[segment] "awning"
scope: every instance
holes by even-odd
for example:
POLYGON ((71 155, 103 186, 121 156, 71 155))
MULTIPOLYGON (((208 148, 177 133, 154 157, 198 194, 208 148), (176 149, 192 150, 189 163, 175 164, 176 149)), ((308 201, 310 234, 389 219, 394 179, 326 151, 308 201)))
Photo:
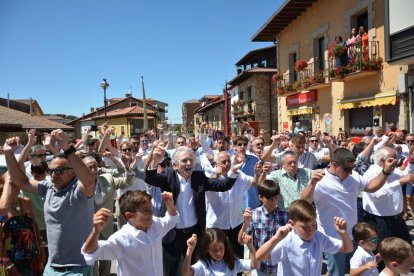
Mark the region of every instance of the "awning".
POLYGON ((312 114, 314 110, 314 108, 312 107, 304 106, 296 109, 293 109, 287 110, 287 115, 290 116, 303 115, 308 114, 312 114))
POLYGON ((338 101, 338 108, 341 109, 348 109, 368 107, 376 106, 389 105, 395 105, 397 100, 397 93, 394 91, 390 92, 387 92, 379 93, 373 96, 361 98, 343 99, 338 101))

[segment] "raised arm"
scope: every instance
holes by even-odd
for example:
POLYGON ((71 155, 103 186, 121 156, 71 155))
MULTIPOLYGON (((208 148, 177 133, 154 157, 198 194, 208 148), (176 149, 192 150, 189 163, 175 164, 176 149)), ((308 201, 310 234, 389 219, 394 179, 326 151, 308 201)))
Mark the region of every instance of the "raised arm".
POLYGON ((36 129, 32 129, 26 132, 28 140, 28 141, 26 145, 19 156, 18 155, 17 161, 21 169, 24 171, 24 164, 28 157, 30 152, 31 147, 35 144, 37 139, 35 133, 36 135, 36 129))
POLYGON ((3 148, 8 169, 8 171, 13 182, 17 187, 25 191, 32 193, 38 194, 38 181, 34 180, 29 180, 23 171, 19 166, 14 154, 14 150, 17 146, 16 136, 6 140, 3 148))
POLYGON ((311 178, 307 185, 300 195, 300 199, 303 199, 311 203, 314 201, 314 194, 315 188, 318 182, 322 179, 325 174, 323 170, 319 169, 320 170, 313 170, 311 176, 311 178))
POLYGON ((82 248, 82 252, 88 254, 90 254, 97 250, 98 241, 100 233, 105 227, 105 226, 112 215, 112 213, 109 209, 103 208, 102 208, 96 212, 93 217, 93 224, 94 224, 92 232, 91 232, 82 248))
POLYGON ((187 249, 185 257, 183 263, 182 275, 185 276, 191 276, 194 274, 192 270, 191 269, 191 260, 195 247, 197 243, 197 236, 196 234, 192 234, 192 238, 191 236, 187 241, 187 249))
POLYGON ((290 224, 286 224, 286 225, 279 227, 275 235, 271 238, 258 249, 256 253, 256 259, 257 261, 261 261, 269 259, 270 255, 271 252, 276 245, 285 238, 292 228, 290 224))

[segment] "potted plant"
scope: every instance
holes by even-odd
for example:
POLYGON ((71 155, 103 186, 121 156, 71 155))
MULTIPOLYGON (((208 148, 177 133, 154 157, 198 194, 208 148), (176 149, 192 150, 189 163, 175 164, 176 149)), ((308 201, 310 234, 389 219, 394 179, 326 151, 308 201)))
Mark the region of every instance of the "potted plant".
POLYGON ((309 64, 305 61, 303 60, 299 60, 297 61, 296 61, 294 69, 296 70, 294 71, 300 72, 306 69, 308 65, 309 64))
POLYGON ((249 113, 253 113, 253 109, 252 106, 253 100, 250 98, 248 98, 247 101, 248 111, 249 113))

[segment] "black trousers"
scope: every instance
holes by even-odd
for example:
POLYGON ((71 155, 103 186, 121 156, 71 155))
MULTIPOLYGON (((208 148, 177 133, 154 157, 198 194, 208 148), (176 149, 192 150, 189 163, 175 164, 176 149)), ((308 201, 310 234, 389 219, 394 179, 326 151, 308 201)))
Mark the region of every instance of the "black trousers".
POLYGON ((164 271, 164 275, 175 276, 182 275, 181 271, 178 271, 180 266, 181 257, 184 259, 187 249, 187 240, 193 235, 191 234, 196 234, 198 238, 198 241, 192 257, 192 264, 195 263, 195 260, 198 255, 198 250, 201 239, 202 232, 200 228, 197 224, 193 226, 185 229, 175 229, 175 238, 172 242, 167 244, 163 244, 164 257, 163 258, 164 271))
POLYGON ((239 244, 238 241, 238 234, 241 228, 242 228, 242 223, 234 228, 228 229, 223 230, 224 232, 227 236, 229 240, 233 250, 235 254, 238 258, 243 259, 244 257, 244 246, 239 244))

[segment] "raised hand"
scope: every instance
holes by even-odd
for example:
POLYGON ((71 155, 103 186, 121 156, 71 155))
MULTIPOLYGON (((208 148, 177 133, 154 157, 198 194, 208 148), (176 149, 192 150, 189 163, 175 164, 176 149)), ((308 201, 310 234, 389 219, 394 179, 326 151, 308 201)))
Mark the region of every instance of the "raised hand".
POLYGON ((92 230, 96 233, 100 233, 104 228, 109 219, 112 217, 112 213, 109 209, 103 208, 102 208, 96 212, 93 217, 94 230, 92 230))
POLYGON ((339 217, 335 217, 333 218, 334 222, 334 227, 336 231, 340 234, 346 234, 347 232, 347 224, 345 220, 343 218, 339 217))
POLYGON ((174 206, 173 194, 170 192, 163 191, 161 195, 162 197, 163 202, 165 203, 168 208, 169 205, 174 206))
POLYGON ((285 238, 290 231, 292 230, 292 226, 290 224, 286 224, 286 225, 279 227, 279 228, 276 233, 276 235, 275 233, 276 238, 281 239, 285 238))
POLYGON ((14 152, 14 151, 17 147, 18 142, 18 138, 16 137, 12 137, 7 139, 6 140, 3 147, 3 151, 6 152, 14 152))
POLYGON ((323 178, 325 174, 324 170, 320 169, 316 169, 318 170, 313 170, 311 174, 311 178, 310 182, 313 186, 314 185, 318 182, 323 178))
POLYGON ((247 207, 244 212, 243 215, 243 223, 247 225, 249 225, 251 221, 252 217, 251 209, 248 207, 247 207))
POLYGON ((187 241, 187 248, 191 250, 195 250, 194 249, 197 243, 197 236, 196 234, 192 234, 192 235, 187 241))
POLYGON ((37 140, 36 133, 36 129, 29 129, 31 130, 27 131, 26 132, 28 139, 28 144, 33 146, 36 142, 37 140))

